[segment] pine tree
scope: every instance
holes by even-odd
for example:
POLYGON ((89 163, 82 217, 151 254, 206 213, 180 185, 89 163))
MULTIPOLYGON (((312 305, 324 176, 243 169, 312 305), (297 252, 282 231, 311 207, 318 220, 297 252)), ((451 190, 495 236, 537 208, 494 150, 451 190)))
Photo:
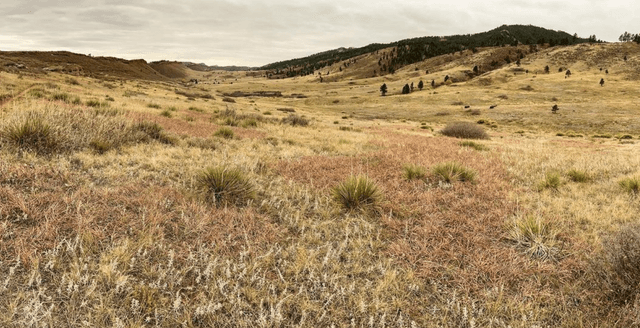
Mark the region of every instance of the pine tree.
POLYGON ((421 79, 418 84, 418 87, 420 91, 423 89, 424 85, 423 81, 421 79))
POLYGON ((381 95, 384 96, 386 95, 387 91, 387 87, 386 83, 383 83, 383 84, 380 88, 381 95))

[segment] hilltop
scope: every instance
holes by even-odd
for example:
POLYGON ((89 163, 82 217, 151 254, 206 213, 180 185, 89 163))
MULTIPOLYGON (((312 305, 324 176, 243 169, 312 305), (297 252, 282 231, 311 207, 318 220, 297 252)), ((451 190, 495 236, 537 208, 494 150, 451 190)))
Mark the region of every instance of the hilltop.
POLYGON ((364 47, 356 48, 340 48, 320 53, 306 57, 283 61, 265 65, 260 69, 269 70, 272 76, 284 76, 289 77, 313 74, 318 70, 337 62, 348 61, 356 57, 368 54, 376 55, 379 63, 377 72, 381 74, 393 73, 400 68, 423 60, 441 55, 454 53, 459 51, 470 50, 474 52, 480 47, 499 47, 507 45, 515 46, 520 45, 569 45, 595 41, 595 36, 586 39, 561 31, 557 31, 529 25, 504 25, 489 31, 475 34, 444 36, 423 37, 401 40, 396 42, 385 44, 374 43, 364 47))

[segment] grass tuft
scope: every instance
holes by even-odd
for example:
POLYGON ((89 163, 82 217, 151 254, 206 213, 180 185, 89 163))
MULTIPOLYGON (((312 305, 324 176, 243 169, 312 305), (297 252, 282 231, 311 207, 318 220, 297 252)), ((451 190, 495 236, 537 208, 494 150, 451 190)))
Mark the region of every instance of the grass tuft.
POLYGON ((592 180, 592 178, 587 172, 578 170, 576 169, 572 169, 567 172, 567 175, 571 181, 580 183, 584 183, 588 182, 592 180))
POLYGON ((603 242, 603 257, 595 264, 599 266, 601 285, 608 292, 621 304, 632 302, 638 297, 638 286, 640 286, 640 244, 640 224, 636 223, 623 226, 618 232, 603 242))
POLYGON ((224 204, 231 204, 240 205, 254 198, 253 186, 242 171, 235 169, 230 169, 218 166, 208 168, 199 174, 196 180, 198 191, 204 196, 207 201, 217 205, 224 204))
POLYGON ((554 191, 558 191, 559 188, 562 184, 562 180, 560 174, 557 172, 549 172, 545 175, 545 179, 539 182, 537 187, 538 191, 542 191, 546 189, 549 189, 554 191))
POLYGON ((452 183, 456 181, 465 181, 474 182, 477 174, 474 170, 467 168, 460 164, 456 162, 446 162, 434 166, 432 170, 435 175, 440 178, 444 181, 448 183, 452 183))
POLYGON ((0 134, 8 143, 17 148, 26 151, 31 151, 42 154, 50 153, 54 152, 57 147, 58 143, 55 138, 49 125, 43 117, 34 112, 30 112, 23 120, 16 122, 5 127, 0 134))
POLYGON ((381 195, 374 181, 365 176, 351 176, 338 185, 332 188, 332 195, 334 200, 347 210, 364 210, 374 208, 377 206, 381 199, 381 195))
POLYGON ((550 259, 554 259, 559 253, 557 246, 556 234, 553 230, 548 222, 542 218, 537 216, 529 216, 516 219, 510 232, 509 239, 519 247, 523 249, 526 254, 535 259, 539 259, 543 260, 550 259))
POLYGON ((412 164, 405 164, 403 167, 403 176, 406 180, 423 179, 426 177, 427 170, 423 167, 418 165, 412 164))
POLYGON ((293 126, 308 126, 309 124, 309 120, 301 116, 295 114, 291 114, 287 117, 282 119, 282 123, 289 124, 293 126))
POLYGON ((464 141, 459 143, 460 146, 473 148, 474 149, 478 151, 487 151, 490 149, 486 146, 472 141, 464 141))
POLYGON ((489 137, 482 127, 468 122, 458 122, 447 125, 441 132, 443 135, 451 137, 466 139, 489 139, 489 137))
POLYGON ((223 127, 219 129, 214 133, 214 136, 219 137, 221 137, 225 139, 231 139, 234 137, 234 133, 232 129, 224 127, 223 127))
POLYGON ((165 144, 174 144, 176 143, 175 139, 171 137, 164 132, 162 127, 158 124, 154 122, 143 121, 138 123, 134 126, 134 130, 141 132, 145 135, 142 139, 143 142, 146 139, 153 139, 165 144))
POLYGON ((631 177, 625 178, 619 181, 619 184, 622 189, 631 194, 636 195, 640 192, 640 176, 634 176, 636 177, 631 177))

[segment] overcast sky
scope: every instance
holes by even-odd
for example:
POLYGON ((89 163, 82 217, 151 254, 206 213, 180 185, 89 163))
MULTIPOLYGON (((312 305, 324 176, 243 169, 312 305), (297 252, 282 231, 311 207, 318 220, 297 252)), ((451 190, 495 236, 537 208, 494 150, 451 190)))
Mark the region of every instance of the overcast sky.
POLYGON ((389 0, 208 0, 68 0, 64 1, 38 0, 0 0, 0 50, 65 50, 97 56, 111 56, 129 59, 194 61, 214 65, 236 65, 259 66, 272 62, 296 58, 340 47, 358 47, 373 43, 387 43, 411 37, 475 33, 489 30, 504 24, 530 24, 587 37, 592 34, 605 41, 615 41, 625 31, 640 33, 640 2, 635 0, 481 0, 477 1, 389 0))

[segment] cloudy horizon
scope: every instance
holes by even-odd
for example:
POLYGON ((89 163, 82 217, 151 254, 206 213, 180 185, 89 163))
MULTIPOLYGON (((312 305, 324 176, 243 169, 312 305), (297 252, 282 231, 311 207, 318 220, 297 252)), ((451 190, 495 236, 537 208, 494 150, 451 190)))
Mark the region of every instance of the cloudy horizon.
POLYGON ((560 30, 586 38, 594 34, 601 40, 614 42, 622 32, 638 33, 639 3, 623 1, 567 1, 487 0, 482 2, 468 1, 427 1, 407 0, 397 3, 391 1, 371 0, 364 3, 358 0, 292 0, 286 1, 186 0, 181 2, 141 0, 78 0, 58 1, 36 0, 4 0, 0 5, 0 51, 47 51, 64 50, 97 56, 109 56, 130 59, 191 61, 211 65, 261 66, 273 62, 302 57, 316 53, 341 47, 359 47, 374 43, 387 43, 414 37, 480 33, 507 24, 533 25, 555 30, 560 30))

